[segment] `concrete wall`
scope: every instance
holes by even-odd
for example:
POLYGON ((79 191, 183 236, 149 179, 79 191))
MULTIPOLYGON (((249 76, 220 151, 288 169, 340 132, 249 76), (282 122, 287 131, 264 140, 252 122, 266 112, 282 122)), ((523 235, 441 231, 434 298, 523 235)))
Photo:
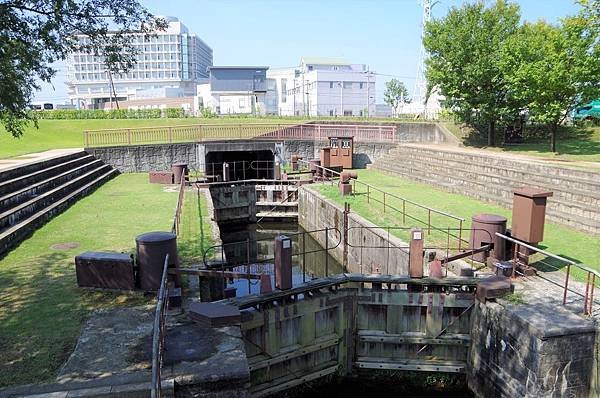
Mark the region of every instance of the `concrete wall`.
POLYGON ((477 302, 472 317, 471 343, 467 377, 469 386, 477 398, 499 397, 504 398, 525 397, 529 398, 580 397, 588 397, 594 360, 594 347, 596 335, 593 323, 555 306, 549 305, 502 305, 498 303, 488 302, 484 304, 477 302))
POLYGON ((397 126, 396 135, 399 142, 406 143, 428 143, 443 144, 458 145, 458 139, 443 126, 435 123, 413 123, 408 122, 395 124, 397 126))
MULTIPOLYGON (((344 245, 339 234, 343 235, 344 225, 344 210, 317 192, 306 186, 301 186, 298 193, 298 222, 306 231, 328 228, 337 228, 340 232, 332 230, 329 235, 329 244, 332 246, 339 242, 338 246, 331 251, 331 255, 339 262, 346 265, 348 272, 370 273, 378 271, 384 274, 408 275, 408 255, 407 244, 393 236, 389 236, 387 232, 354 213, 348 214, 347 263, 344 262, 344 245)), ((325 247, 325 236, 321 233, 313 236, 321 245, 325 247)))
POLYGON ((163 144, 131 146, 119 146, 111 147, 91 148, 85 149, 88 153, 119 170, 121 172, 142 172, 168 170, 171 169, 172 164, 180 162, 188 163, 191 168, 198 168, 199 165, 197 155, 196 144, 192 143, 183 143, 179 144, 163 144))

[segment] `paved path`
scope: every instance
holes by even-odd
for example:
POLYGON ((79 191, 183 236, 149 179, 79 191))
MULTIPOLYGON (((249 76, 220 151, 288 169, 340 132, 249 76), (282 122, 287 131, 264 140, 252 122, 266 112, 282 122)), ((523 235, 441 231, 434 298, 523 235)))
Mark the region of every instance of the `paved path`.
POLYGON ((83 148, 69 148, 67 149, 57 149, 23 155, 17 157, 5 159, 0 159, 0 172, 5 170, 14 168, 22 166, 27 164, 34 163, 46 160, 53 158, 67 155, 83 151, 83 148))

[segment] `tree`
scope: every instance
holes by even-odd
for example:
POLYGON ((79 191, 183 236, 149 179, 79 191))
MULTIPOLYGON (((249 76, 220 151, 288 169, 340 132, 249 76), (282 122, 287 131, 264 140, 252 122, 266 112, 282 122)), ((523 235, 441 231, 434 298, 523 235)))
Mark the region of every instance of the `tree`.
POLYGON ((590 20, 584 16, 563 19, 558 27, 542 21, 524 24, 518 33, 508 38, 502 51, 501 67, 510 91, 520 102, 526 104, 529 121, 547 125, 551 133, 551 150, 556 153, 556 139, 558 127, 580 101, 586 102, 600 94, 600 59, 597 52, 598 35, 590 34, 590 20))
POLYGON ((22 135, 25 125, 31 121, 35 122, 35 116, 26 110, 35 91, 39 89, 38 80, 49 82, 56 72, 51 63, 62 60, 75 51, 82 51, 101 57, 111 73, 121 73, 127 71, 134 65, 136 57, 131 41, 131 33, 140 33, 148 35, 167 26, 163 19, 155 18, 135 0, 17 0, 0 0, 0 119, 9 133, 16 137, 22 135))
POLYGON ((487 124, 488 128, 488 145, 495 145, 495 124, 504 118, 514 116, 518 106, 508 92, 503 74, 499 67, 500 50, 505 40, 516 32, 519 26, 520 12, 517 5, 502 0, 498 0, 487 9, 484 2, 465 4, 459 8, 453 7, 444 18, 431 20, 425 27, 424 45, 429 54, 426 64, 426 74, 429 85, 439 87, 442 95, 446 97, 447 105, 456 110, 466 123, 472 123, 474 118, 487 124))
POLYGON ((408 91, 403 82, 402 82, 397 79, 393 78, 385 83, 386 87, 384 94, 384 102, 390 106, 391 106, 395 113, 398 109, 398 107, 402 101, 408 104, 411 100, 408 91))

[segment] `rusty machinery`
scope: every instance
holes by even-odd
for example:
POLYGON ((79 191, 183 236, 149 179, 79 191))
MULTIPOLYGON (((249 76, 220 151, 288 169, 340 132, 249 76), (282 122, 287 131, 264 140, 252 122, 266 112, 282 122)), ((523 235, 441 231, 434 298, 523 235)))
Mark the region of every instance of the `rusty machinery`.
POLYGON ((342 196, 348 195, 352 193, 352 185, 350 184, 350 180, 353 179, 357 179, 358 177, 357 173, 353 171, 351 172, 347 171, 343 171, 340 175, 339 189, 342 196))

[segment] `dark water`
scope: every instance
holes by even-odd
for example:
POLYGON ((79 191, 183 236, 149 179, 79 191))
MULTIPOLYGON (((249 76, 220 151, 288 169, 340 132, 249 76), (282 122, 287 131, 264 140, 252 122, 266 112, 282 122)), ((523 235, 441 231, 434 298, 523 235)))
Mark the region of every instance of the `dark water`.
MULTIPOLYGON (((221 239, 224 245, 224 257, 231 263, 245 263, 250 259, 250 268, 245 265, 233 268, 237 272, 265 273, 271 276, 273 287, 274 285, 273 261, 274 253, 274 237, 281 235, 287 236, 292 240, 293 250, 292 262, 293 266, 292 282, 294 286, 314 278, 343 273, 342 265, 326 252, 312 236, 296 223, 262 223, 258 224, 230 225, 220 227, 221 239)), ((259 293, 260 287, 257 281, 235 280, 227 285, 237 287, 237 296, 259 293)), ((330 232, 330 245, 335 246, 341 238, 330 232)), ((314 235, 319 235, 324 238, 324 232, 315 232, 314 235)))

